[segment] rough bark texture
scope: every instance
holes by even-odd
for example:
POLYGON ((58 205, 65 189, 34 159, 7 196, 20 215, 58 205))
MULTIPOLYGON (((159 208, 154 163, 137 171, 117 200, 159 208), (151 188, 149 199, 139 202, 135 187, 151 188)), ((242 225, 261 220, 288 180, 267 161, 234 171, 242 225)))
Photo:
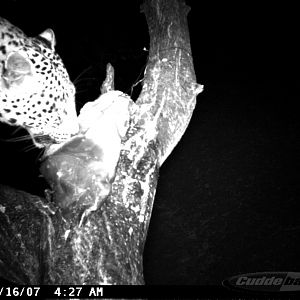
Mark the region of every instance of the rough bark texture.
POLYGON ((196 103, 196 96, 203 90, 203 86, 196 83, 196 79, 193 64, 189 36, 187 21, 187 15, 190 8, 185 5, 184 1, 153 1, 145 2, 141 9, 145 13, 149 29, 150 37, 150 50, 148 63, 146 69, 143 89, 137 103, 141 104, 142 110, 152 114, 157 130, 157 139, 161 145, 159 147, 160 155, 159 161, 161 165, 179 141, 187 127, 196 103))
MULTIPOLYGON (((94 179, 91 163, 94 158, 94 146, 83 144, 82 140, 66 145, 57 153, 46 158, 40 169, 53 188, 53 192, 49 192, 46 200, 2 186, 0 196, 1 246, 0 275, 14 282, 28 284, 144 284, 143 273, 142 255, 152 210, 158 177, 159 167, 177 144, 187 127, 196 103, 196 95, 203 90, 195 81, 187 23, 188 7, 181 0, 148 0, 141 6, 148 23, 150 35, 150 52, 141 94, 137 102, 129 104, 130 120, 127 133, 122 142, 122 147, 111 191, 108 196, 101 198, 101 188, 94 179), (82 184, 83 193, 74 192, 82 184), (76 180, 76 188, 71 184, 76 180)), ((106 80, 102 87, 102 93, 113 89, 113 69, 108 67, 106 80)))

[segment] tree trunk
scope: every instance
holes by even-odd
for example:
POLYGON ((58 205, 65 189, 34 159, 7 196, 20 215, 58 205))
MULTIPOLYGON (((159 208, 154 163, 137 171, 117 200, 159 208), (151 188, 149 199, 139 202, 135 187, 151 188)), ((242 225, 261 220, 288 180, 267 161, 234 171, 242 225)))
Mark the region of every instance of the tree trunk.
MULTIPOLYGON (((202 91, 202 85, 196 84, 191 52, 187 22, 188 8, 182 0, 146 0, 141 9, 147 20, 150 36, 150 46, 149 57, 144 77, 142 91, 136 103, 128 100, 130 118, 126 134, 122 139, 121 151, 116 170, 109 194, 104 193, 105 185, 97 180, 98 164, 95 153, 96 146, 82 138, 75 139, 47 157, 41 167, 41 171, 52 188, 44 199, 5 187, 1 187, 0 202, 1 213, 0 255, 0 276, 17 283, 29 284, 144 284, 142 255, 152 210, 158 177, 159 168, 177 144, 187 127, 196 103, 196 95, 202 91)), ((113 90, 113 68, 109 66, 107 72, 107 78, 102 87, 102 93, 113 90)))

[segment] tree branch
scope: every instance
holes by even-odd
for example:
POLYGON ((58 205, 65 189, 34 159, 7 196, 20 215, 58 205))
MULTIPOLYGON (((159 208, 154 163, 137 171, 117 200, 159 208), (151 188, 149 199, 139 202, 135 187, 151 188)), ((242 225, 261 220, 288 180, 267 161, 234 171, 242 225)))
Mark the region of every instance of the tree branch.
MULTIPOLYGON (((100 98, 86 105, 80 113, 79 119, 83 133, 54 151, 50 150, 41 167, 41 171, 53 190, 47 192, 47 199, 38 198, 38 215, 40 219, 34 223, 36 235, 35 246, 24 242, 32 238, 30 233, 22 231, 21 242, 13 245, 6 243, 9 253, 19 253, 21 248, 26 249, 30 260, 34 262, 34 271, 26 273, 27 264, 19 261, 13 275, 7 277, 18 283, 67 284, 144 284, 143 275, 142 255, 151 215, 156 188, 159 168, 180 139, 187 127, 196 103, 196 95, 202 91, 202 86, 196 83, 191 54, 186 17, 188 9, 182 0, 147 0, 142 7, 148 22, 150 37, 150 52, 142 92, 136 103, 118 91, 113 91, 113 81, 114 73, 110 64, 107 69, 107 77, 102 86, 100 98), (106 150, 117 151, 116 171, 114 163, 106 162, 105 156, 106 150), (119 140, 112 141, 118 128, 119 140), (107 144, 102 143, 106 137, 107 144), (17 273, 25 275, 20 277, 17 273)), ((22 213, 24 225, 35 216, 24 209, 22 213)), ((14 206, 7 215, 9 220, 13 220, 13 215, 19 214, 18 207, 14 206)), ((5 225, 8 231, 15 227, 14 222, 9 222, 5 225)), ((32 208, 35 202, 26 201, 26 205, 32 208)))
POLYGON ((196 83, 191 51, 187 21, 187 15, 190 8, 182 1, 176 1, 159 0, 145 2, 141 9, 146 15, 150 36, 150 49, 149 58, 145 74, 143 89, 137 103, 141 106, 141 111, 147 111, 152 113, 152 119, 156 121, 156 129, 158 133, 158 140, 160 144, 160 165, 165 161, 184 133, 192 115, 196 102, 196 96, 203 90, 203 86, 196 83))

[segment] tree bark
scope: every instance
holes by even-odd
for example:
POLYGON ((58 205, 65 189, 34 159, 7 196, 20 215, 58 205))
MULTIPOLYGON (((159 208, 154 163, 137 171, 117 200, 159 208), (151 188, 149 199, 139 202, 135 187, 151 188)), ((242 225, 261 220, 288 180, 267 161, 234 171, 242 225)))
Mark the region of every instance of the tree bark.
MULTIPOLYGON (((103 182, 96 181, 97 173, 93 166, 99 162, 95 158, 96 146, 86 142, 83 137, 76 139, 65 145, 58 151, 48 156, 42 164, 41 171, 52 188, 44 199, 5 187, 1 187, 1 243, 0 276, 17 283, 28 284, 144 284, 142 258, 145 241, 150 220, 160 167, 181 138, 187 127, 196 103, 196 97, 203 87, 196 82, 191 52, 187 22, 188 8, 182 0, 146 0, 141 9, 146 16, 150 35, 150 46, 149 57, 144 76, 142 91, 136 103, 128 99, 130 117, 127 133, 123 139, 115 176, 108 195, 103 195, 103 182), (13 238, 17 243, 10 243, 13 238)), ((110 65, 107 70, 107 78, 102 87, 102 93, 113 90, 113 70, 110 65)))

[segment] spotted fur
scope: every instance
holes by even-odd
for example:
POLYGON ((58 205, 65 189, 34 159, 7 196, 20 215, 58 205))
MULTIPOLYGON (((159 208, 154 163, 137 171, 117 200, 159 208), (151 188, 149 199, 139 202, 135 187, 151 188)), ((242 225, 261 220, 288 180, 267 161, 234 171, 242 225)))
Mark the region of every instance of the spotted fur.
POLYGON ((79 128, 77 118, 75 104, 75 89, 63 64, 61 59, 55 51, 55 37, 53 31, 49 29, 45 31, 38 36, 33 38, 27 37, 21 30, 2 18, 0 18, 0 121, 13 125, 18 125, 27 129, 37 147, 44 147, 56 143, 61 143, 67 140, 78 132, 79 128))

